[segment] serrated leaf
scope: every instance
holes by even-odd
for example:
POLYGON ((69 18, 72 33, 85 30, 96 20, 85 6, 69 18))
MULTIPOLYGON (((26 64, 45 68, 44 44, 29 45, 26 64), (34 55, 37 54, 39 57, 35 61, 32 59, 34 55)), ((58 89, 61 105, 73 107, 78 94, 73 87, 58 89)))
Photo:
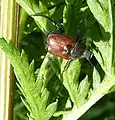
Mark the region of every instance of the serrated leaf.
POLYGON ((90 83, 89 84, 88 76, 86 76, 80 83, 78 90, 78 94, 79 104, 82 105, 85 103, 87 98, 86 98, 88 95, 90 83))
POLYGON ((111 8, 110 9, 111 3, 109 1, 111 0, 104 0, 106 1, 100 0, 96 0, 90 1, 92 0, 87 0, 88 5, 90 9, 94 16, 103 27, 104 28, 106 32, 111 32, 111 17, 110 10, 111 8))
MULTIPOLYGON (((77 119, 84 113, 94 104, 103 96, 108 93, 109 89, 111 88, 114 83, 114 79, 112 75, 111 77, 110 70, 111 64, 113 61, 112 57, 110 57, 114 55, 112 53, 114 49, 113 45, 112 36, 110 33, 110 42, 109 39, 102 40, 102 42, 101 43, 99 38, 96 42, 100 41, 99 42, 97 46, 97 43, 96 45, 102 53, 103 57, 105 60, 105 68, 107 75, 99 86, 95 91, 92 91, 92 93, 88 101, 84 106, 80 107, 79 107, 78 102, 79 102, 78 95, 78 83, 80 71, 80 65, 78 64, 74 64, 72 68, 71 64, 67 71, 64 72, 65 78, 63 76, 63 82, 65 86, 68 91, 73 102, 74 109, 68 112, 68 115, 66 115, 62 118, 65 120, 71 120, 69 119, 75 120, 77 119), (78 109, 76 109, 76 108, 77 104, 79 108, 78 109), (101 46, 101 50, 100 48, 101 46), (76 68, 77 66, 77 70, 76 68), (70 71, 69 69, 70 67, 70 71), (75 78, 76 76, 76 80, 75 78)), ((44 91, 47 84, 51 78, 54 74, 54 69, 53 71, 50 63, 49 65, 49 61, 46 62, 44 59, 45 62, 42 65, 39 71, 38 78, 35 84, 30 82, 27 87, 28 92, 29 93, 24 96, 28 95, 27 98, 32 108, 33 116, 36 116, 35 120, 44 120, 50 119, 46 116, 46 112, 44 110, 43 112, 39 111, 39 105, 41 101, 39 100, 41 100, 39 96, 41 95, 41 90, 42 92, 44 91), (42 91, 41 89, 42 87, 42 91), (37 91, 38 89, 38 93, 37 91)), ((66 0, 66 1, 65 12, 68 14, 67 19, 64 20, 70 22, 66 22, 65 28, 67 27, 66 31, 71 35, 74 37, 76 31, 75 29, 78 24, 79 26, 79 21, 77 24, 73 24, 77 22, 77 20, 73 19, 75 20, 72 19, 74 15, 77 16, 77 15, 73 13, 77 13, 79 11, 80 5, 78 4, 73 4, 73 6, 71 6, 72 2, 84 2, 86 1, 82 1, 66 0), (73 8, 75 8, 76 11, 75 12, 73 8), (68 7, 67 9, 66 7, 67 5, 68 7), (77 8, 78 10, 78 11, 76 10, 77 8)), ((25 2, 25 0, 20 1, 22 2, 21 4, 25 4, 26 7, 28 7, 24 9, 27 10, 28 14, 30 14, 32 9, 32 13, 33 11, 33 6, 36 13, 36 11, 40 12, 43 10, 45 10, 46 6, 44 4, 40 4, 38 5, 42 7, 38 10, 38 6, 34 3, 37 1, 33 0, 30 0, 30 1, 26 0, 26 2, 26 4, 24 3, 23 2, 25 2), (30 9, 30 13, 29 11, 30 9)), ((45 32, 50 30, 51 31, 55 29, 53 28, 52 27, 52 23, 51 23, 51 27, 47 27, 50 26, 48 23, 47 25, 47 21, 45 18, 45 22, 41 17, 34 16, 33 18, 38 22, 40 28, 45 32)), ((17 75, 19 75, 23 76, 23 72, 25 74, 30 74, 30 75, 28 76, 32 78, 30 81, 36 81, 32 77, 32 74, 34 74, 33 72, 31 75, 30 73, 32 67, 28 64, 21 73, 20 70, 17 75), (29 68, 31 68, 30 69, 26 69, 29 68)), ((101 25, 105 27, 104 29, 108 30, 111 34, 113 30, 110 28, 108 29, 109 26, 104 26, 105 23, 101 25)), ((106 1, 97 0, 96 2, 98 2, 102 3, 102 7, 106 8, 106 6, 104 4, 104 2, 108 2, 108 0, 106 1)), ((43 98, 44 103, 46 103, 48 97, 44 93, 43 97, 44 96, 47 98, 43 98)), ((111 16, 111 9, 109 9, 110 16, 108 16, 108 19, 111 18, 112 14, 111 16)), ((21 65, 21 63, 17 65, 15 71, 18 71, 18 65, 22 66, 21 65)), ((15 51, 15 55, 19 54, 20 57, 20 53, 18 52, 16 53, 15 51)), ((93 54, 96 56, 96 58, 100 55, 93 54)), ((82 85, 85 90, 85 86, 83 83, 82 85)), ((83 93, 83 96, 85 96, 86 93, 83 93)), ((88 1, 91 2, 95 2, 95 1, 88 1)), ((12 51, 10 48, 9 52, 12 51)), ((110 6, 112 5, 108 4, 110 8, 110 6)), ((105 16, 104 20, 106 18, 106 14, 105 16)), ((14 64, 13 62, 15 61, 12 61, 13 65, 14 64)), ((42 1, 38 2, 40 3, 41 2, 42 3, 42 1)), ((108 11, 107 9, 107 13, 108 15, 108 11)), ((9 56, 10 58, 13 56, 9 56)), ((17 57, 17 61, 19 57, 17 57)), ((82 90, 81 88, 81 92, 82 94, 82 90)), ((53 4, 56 2, 52 1, 55 2, 51 4, 53 4)), ((96 13, 91 12, 94 14, 96 13)), ((100 14, 101 12, 97 13, 100 14)), ((97 18, 96 19, 100 22, 97 18)), ((48 116, 51 116, 51 112, 50 115, 48 116)), ((96 7, 95 11, 97 9, 96 7)), ((108 22, 109 21, 105 22, 108 23, 108 22)), ((111 27, 112 23, 110 26, 111 27)), ((101 33, 104 34, 106 33, 101 33)), ((25 78, 27 77, 26 75, 25 78)), ((25 84, 26 86, 26 81, 25 84)), ((55 105, 54 108, 55 110, 55 105)), ((53 116, 53 111, 52 114, 53 116)), ((29 78, 28 79, 29 82, 29 78)))
POLYGON ((78 60, 73 60, 70 65, 68 69, 67 70, 63 72, 63 83, 66 88, 67 89, 72 100, 76 106, 77 108, 78 106, 78 98, 77 94, 78 90, 77 91, 79 81, 80 69, 81 66, 78 60))
POLYGON ((39 8, 38 5, 37 5, 35 0, 29 0, 31 1, 25 0, 17 0, 17 2, 29 15, 33 17, 36 23, 39 27, 45 34, 49 31, 51 31, 55 30, 55 28, 51 22, 51 20, 49 23, 48 19, 45 18, 41 16, 36 15, 36 14, 41 13, 45 13, 49 14, 49 12, 44 4, 43 5, 41 1, 38 1, 39 6, 40 6, 39 8), (47 23, 48 21, 48 25, 47 23))
POLYGON ((16 0, 18 4, 20 4, 22 7, 23 8, 27 11, 28 11, 29 14, 32 15, 36 12, 34 11, 38 11, 39 13, 38 6, 35 1, 36 0, 29 0, 31 1, 25 0, 16 0))
POLYGON ((99 88, 98 87, 101 81, 100 75, 99 74, 95 67, 94 66, 93 77, 93 89, 99 88))
POLYGON ((20 55, 23 61, 25 61, 25 63, 28 63, 28 60, 27 55, 23 49, 22 50, 21 55, 20 55))
POLYGON ((48 55, 47 55, 42 64, 39 70, 39 73, 37 77, 36 83, 40 81, 41 80, 43 80, 43 88, 41 89, 45 88, 48 82, 54 74, 54 70, 53 72, 50 62, 48 58, 48 55))
POLYGON ((40 107, 41 111, 45 111, 48 99, 49 95, 49 91, 46 89, 44 89, 43 93, 42 91, 41 100, 40 107))
POLYGON ((50 118, 54 113, 57 109, 58 103, 57 105, 58 101, 55 102, 47 106, 46 110, 46 114, 47 118, 50 118))
POLYGON ((78 22, 77 14, 79 13, 82 1, 68 0, 64 1, 66 2, 66 4, 63 11, 63 17, 64 15, 63 19, 64 23, 65 33, 73 37, 74 38, 76 38, 76 34, 78 22))
POLYGON ((114 60, 113 56, 114 52, 114 47, 113 40, 114 42, 113 35, 113 26, 112 9, 112 5, 111 0, 105 0, 107 1, 100 0, 96 1, 98 0, 92 0, 94 1, 87 0, 88 5, 95 18, 96 18, 99 23, 101 32, 102 37, 103 35, 102 39, 94 42, 96 46, 97 47, 99 52, 98 53, 94 52, 95 55, 97 59, 102 66, 104 70, 110 73, 112 72, 112 68, 113 68, 112 64, 114 60), (104 59, 104 65, 102 60, 102 59, 104 59), (99 53, 100 51, 101 55, 99 53))
POLYGON ((39 112, 39 108, 37 104, 38 102, 40 105, 41 100, 44 100, 41 102, 45 102, 41 105, 44 106, 46 106, 46 102, 48 98, 48 92, 45 92, 43 96, 45 98, 40 99, 40 94, 38 94, 42 92, 41 88, 42 84, 42 83, 41 81, 39 85, 41 85, 37 88, 36 88, 38 84, 35 83, 35 75, 33 69, 33 63, 29 66, 28 59, 23 57, 27 57, 23 51, 22 57, 18 49, 15 48, 12 43, 8 44, 4 39, 0 39, 0 44, 1 48, 5 51, 8 56, 9 59, 11 63, 14 68, 14 70, 16 74, 16 76, 19 81, 20 85, 19 87, 23 93, 30 107, 29 109, 30 109, 33 115, 36 119, 41 119, 41 115, 39 113, 43 114, 40 110, 39 112), (22 65, 27 65, 25 66, 20 66, 22 65), (38 90, 40 91, 37 91, 38 90))
POLYGON ((34 72, 34 61, 33 59, 29 66, 29 70, 33 70, 30 72, 34 72))
POLYGON ((65 108, 66 108, 69 109, 67 108, 72 108, 72 103, 69 97, 66 102, 65 108))

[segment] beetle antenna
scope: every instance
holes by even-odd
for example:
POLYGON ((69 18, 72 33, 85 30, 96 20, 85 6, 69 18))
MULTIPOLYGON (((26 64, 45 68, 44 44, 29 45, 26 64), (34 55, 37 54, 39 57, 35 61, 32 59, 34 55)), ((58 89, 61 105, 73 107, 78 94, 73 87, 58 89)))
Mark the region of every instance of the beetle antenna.
POLYGON ((45 15, 38 13, 34 15, 30 15, 33 16, 41 16, 46 18, 50 21, 51 21, 54 26, 62 33, 64 33, 64 30, 60 27, 61 26, 56 23, 56 22, 46 15, 45 15))

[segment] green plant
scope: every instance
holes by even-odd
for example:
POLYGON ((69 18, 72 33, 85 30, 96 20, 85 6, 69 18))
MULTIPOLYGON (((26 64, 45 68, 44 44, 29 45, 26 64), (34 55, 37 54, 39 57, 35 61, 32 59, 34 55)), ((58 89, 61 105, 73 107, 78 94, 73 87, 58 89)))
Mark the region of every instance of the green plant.
POLYGON ((114 55, 115 51, 114 46, 114 30, 113 32, 114 24, 114 17, 113 13, 114 9, 113 3, 109 0, 104 1, 98 0, 77 1, 73 0, 58 1, 52 0, 45 1, 25 0, 17 0, 17 2, 29 15, 33 17, 38 26, 45 34, 50 31, 55 31, 56 29, 49 20, 43 17, 39 16, 33 16, 37 13, 45 14, 50 17, 57 22, 63 22, 65 33, 71 36, 75 39, 76 33, 78 29, 83 32, 86 39, 86 46, 92 50, 97 60, 94 60, 95 66, 92 67, 85 59, 78 60, 73 60, 70 65, 68 69, 61 74, 67 61, 56 57, 49 54, 47 54, 36 76, 34 69, 34 61, 32 61, 29 66, 28 58, 24 51, 20 52, 18 49, 13 46, 11 42, 6 42, 2 37, 0 40, 0 45, 1 49, 5 51, 14 69, 15 74, 18 80, 18 86, 23 94, 25 98, 23 101, 30 113, 29 115, 29 119, 42 120, 56 119, 69 120, 76 120, 81 116, 94 104, 106 94, 114 90, 115 81, 115 69, 114 62, 115 60, 114 55))

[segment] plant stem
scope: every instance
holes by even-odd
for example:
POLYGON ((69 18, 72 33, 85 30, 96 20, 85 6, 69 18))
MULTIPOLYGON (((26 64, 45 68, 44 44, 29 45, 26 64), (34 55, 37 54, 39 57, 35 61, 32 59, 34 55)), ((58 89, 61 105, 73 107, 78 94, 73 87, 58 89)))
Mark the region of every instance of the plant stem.
MULTIPOLYGON (((0 120, 12 120, 12 106, 13 100, 12 102, 13 92, 13 84, 14 82, 12 69, 10 65, 10 63, 7 58, 5 53, 4 52, 0 50, 0 81, 0 120)), ((17 24, 18 20, 17 15, 17 10, 18 8, 15 1, 13 0, 1 0, 1 10, 0 26, 0 35, 6 39, 12 40, 14 44, 15 42, 16 44, 18 29, 16 28, 18 28, 17 24)))

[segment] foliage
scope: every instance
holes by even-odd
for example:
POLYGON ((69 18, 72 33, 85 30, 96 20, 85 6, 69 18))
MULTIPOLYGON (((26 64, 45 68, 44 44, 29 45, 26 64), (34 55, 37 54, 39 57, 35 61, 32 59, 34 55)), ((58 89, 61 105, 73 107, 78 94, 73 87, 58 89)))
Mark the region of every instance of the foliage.
MULTIPOLYGON (((52 55, 47 54, 40 68, 35 73, 34 64, 34 60, 29 64, 28 58, 24 51, 20 52, 11 42, 6 42, 2 37, 0 40, 0 45, 1 49, 5 51, 14 69, 15 74, 18 80, 18 86, 25 97, 22 100, 26 106, 29 111, 29 119, 42 120, 56 119, 63 120, 75 120, 82 116, 86 111, 100 99, 105 95, 109 93, 114 90, 115 80, 115 63, 114 32, 114 20, 115 18, 113 14, 115 10, 114 5, 110 0, 103 1, 101 0, 86 0, 88 1, 83 0, 79 1, 75 0, 47 0, 47 2, 44 0, 28 0, 17 0, 17 2, 35 21, 39 28, 33 29, 40 32, 40 30, 45 34, 49 32, 57 30, 50 20, 47 19, 42 16, 38 16, 37 14, 43 14, 48 16, 56 22, 64 30, 66 34, 70 35, 74 40, 76 37, 76 33, 81 32, 84 37, 85 43, 88 49, 92 50, 94 54, 94 58, 91 60, 92 64, 83 58, 81 59, 73 60, 69 66, 68 69, 63 72, 64 67, 67 61, 52 55)), ((26 32, 26 34, 30 34, 32 32, 26 32)), ((22 36, 22 34, 20 38, 21 40, 22 36)))

